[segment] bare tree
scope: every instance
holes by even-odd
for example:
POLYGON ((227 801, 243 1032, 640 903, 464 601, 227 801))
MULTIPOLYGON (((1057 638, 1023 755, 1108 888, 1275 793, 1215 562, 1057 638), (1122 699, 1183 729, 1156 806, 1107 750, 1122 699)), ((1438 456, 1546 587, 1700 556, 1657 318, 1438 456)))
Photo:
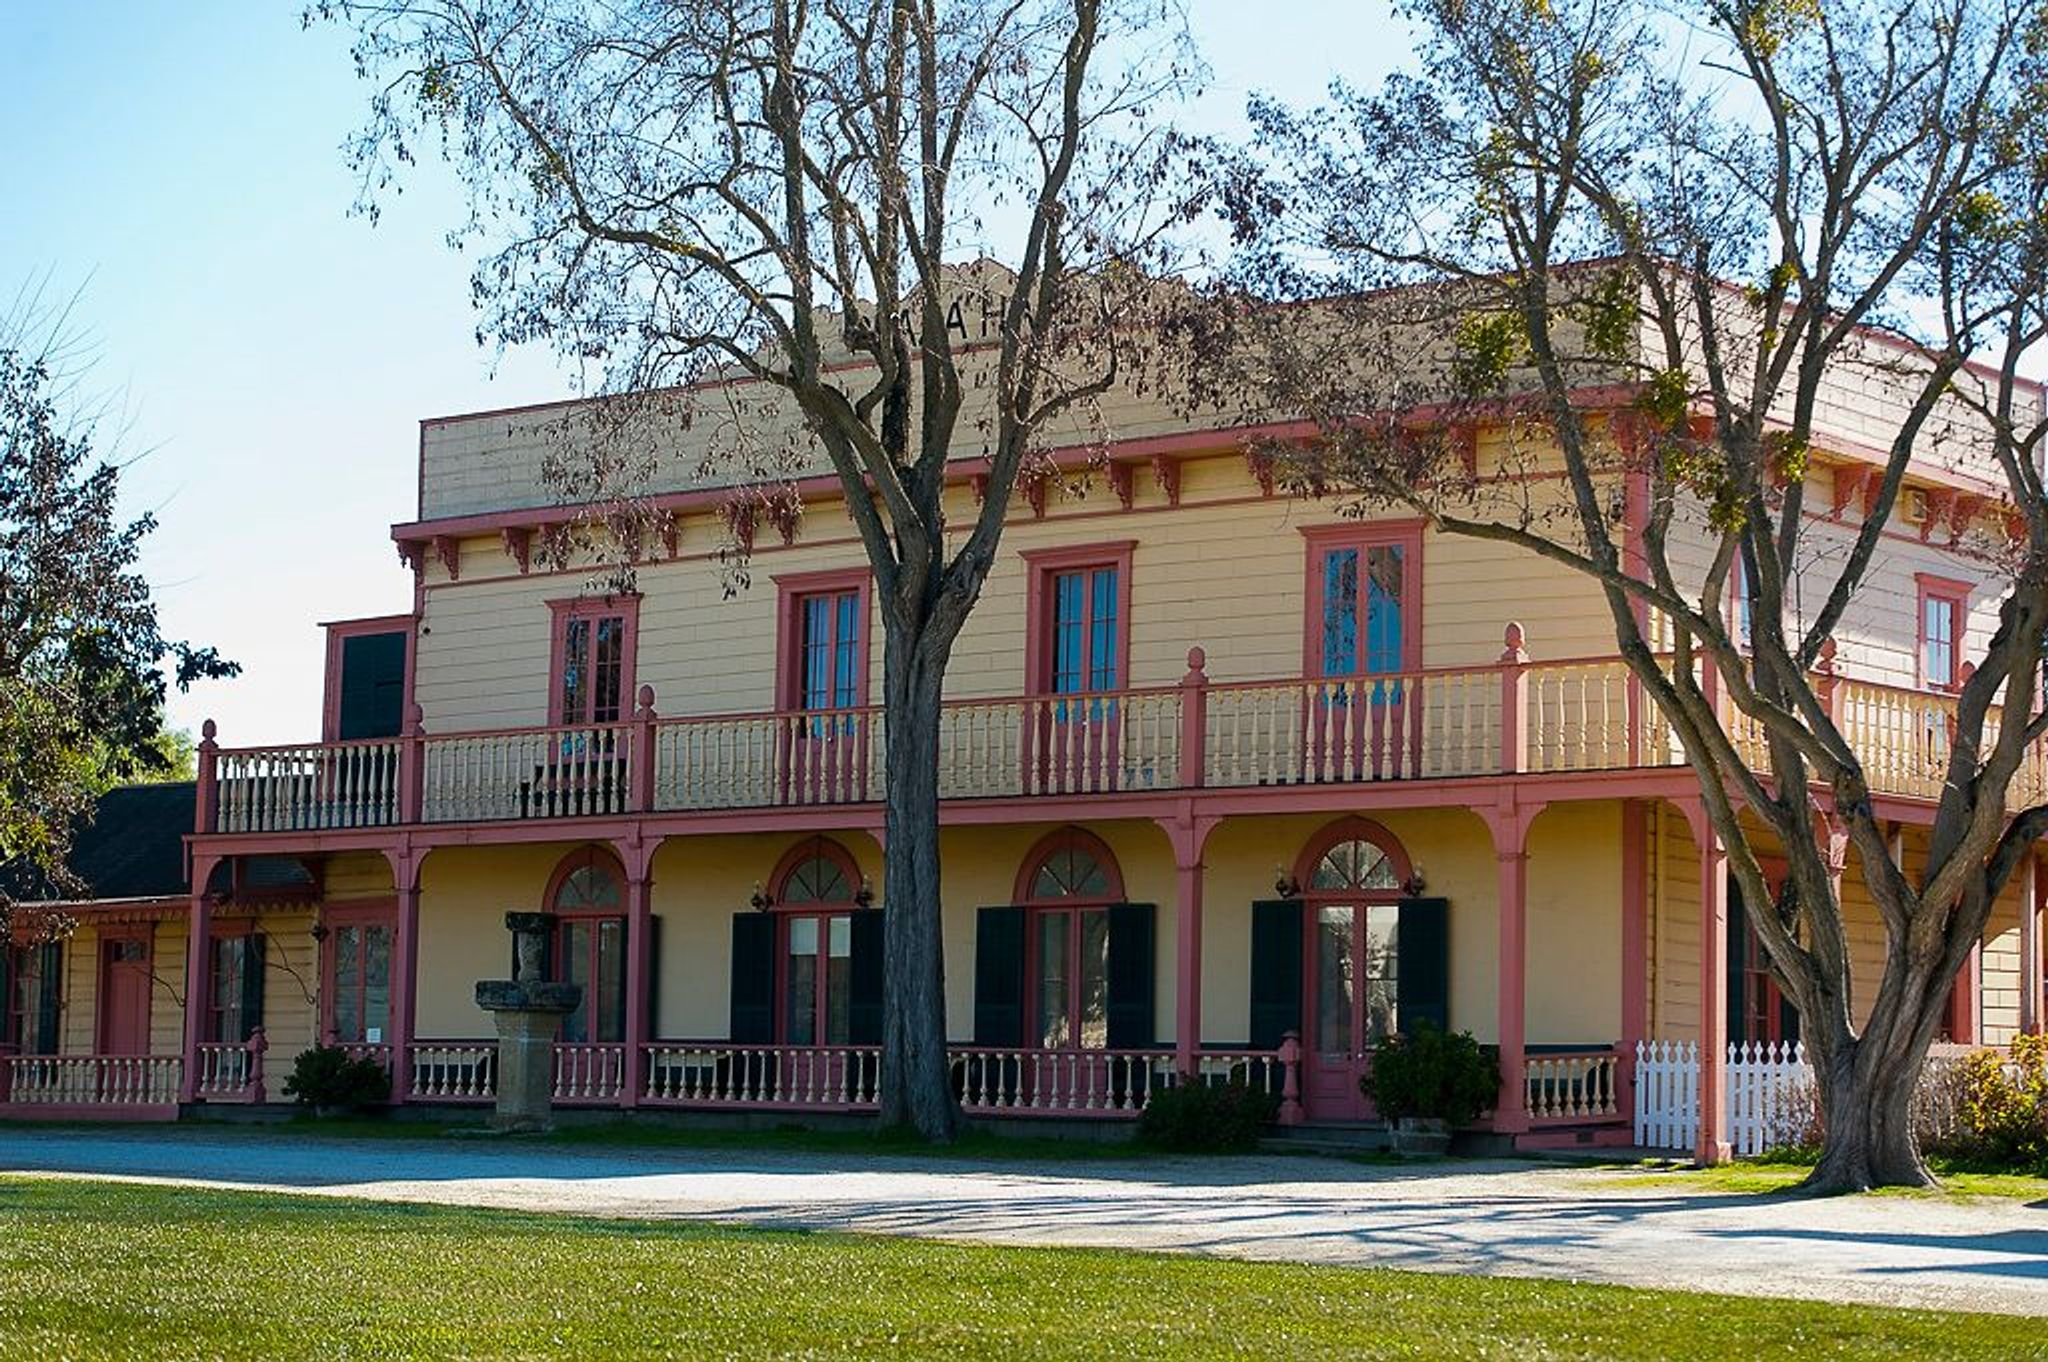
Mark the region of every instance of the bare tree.
POLYGON ((1424 36, 1420 71, 1305 114, 1258 104, 1259 145, 1222 178, 1242 252, 1237 282, 1259 297, 1321 298, 1320 310, 1253 311, 1240 320, 1233 376, 1261 401, 1313 417, 1324 439, 1289 455, 1298 482, 1420 512, 1435 530, 1518 546, 1599 583, 1627 666, 1700 772, 1704 809, 1816 1066, 1827 1134, 1814 1190, 1929 1182, 1910 1119, 1910 1098, 1951 987, 2005 885, 2048 823, 2048 807, 2008 808, 2014 777, 2048 724, 2039 710, 2040 643, 2048 626, 2048 514, 2040 474, 2042 403, 2020 368, 2042 334, 2048 280, 2033 12, 1984 0, 1719 0, 1692 25, 1646 0, 1417 0, 1405 10, 1424 36), (1881 558, 1909 470, 1976 474, 2004 494, 1954 502, 1948 534, 2006 584, 1995 633, 1959 685, 1926 864, 1911 877, 1893 860, 1860 751, 1826 701, 1836 631, 1881 558), (1807 487, 1824 401, 1865 380, 1892 403, 1881 450, 1866 481, 1842 470, 1825 505, 1807 487), (1860 1026, 1838 876, 1851 847, 1884 925, 1887 956, 1860 1026), (1446 430, 1482 416, 1508 429, 1498 461, 1484 468, 1446 430), (1753 628, 1732 623, 1727 585, 1736 570, 1747 580, 1753 628), (1783 890, 1771 893, 1759 853, 1784 857, 1783 890))
MULTIPOLYGON (((1013 486, 1049 437, 1093 430, 1094 401, 1125 377, 1146 329, 1127 324, 1167 227, 1186 214, 1166 196, 1173 139, 1145 116, 1190 78, 1174 0, 618 0, 332 0, 307 15, 349 25, 359 68, 374 84, 370 120, 352 151, 371 198, 433 138, 473 191, 470 231, 494 249, 474 275, 484 334, 505 343, 545 342, 597 367, 611 392, 660 394, 637 409, 696 426, 698 459, 745 483, 731 514, 740 559, 756 514, 794 515, 792 481, 799 471, 834 472, 874 573, 885 635, 886 965, 882 1119, 943 1140, 957 1124, 946 1059, 937 820, 939 705, 948 658, 993 562, 1013 486), (949 544, 945 500, 949 459, 985 459, 985 500, 949 544)), ((619 508, 660 464, 660 439, 619 455, 596 408, 553 466, 557 490, 619 508)))

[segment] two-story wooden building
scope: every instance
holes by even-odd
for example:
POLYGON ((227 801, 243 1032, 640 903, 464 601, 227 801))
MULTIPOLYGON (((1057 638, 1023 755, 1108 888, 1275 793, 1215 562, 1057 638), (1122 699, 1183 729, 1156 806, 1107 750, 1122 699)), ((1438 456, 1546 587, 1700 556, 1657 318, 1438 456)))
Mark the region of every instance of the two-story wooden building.
MULTIPOLYGON (((1700 813, 1695 775, 1617 658, 1606 605, 1589 580, 1524 553, 1285 493, 1238 428, 1203 428, 1132 399, 1101 461, 1086 440, 1017 492, 997 563, 950 668, 941 769, 948 1004, 960 1094, 969 1114, 1125 1118, 1175 1073, 1236 1074, 1285 1094, 1287 1120, 1369 1120, 1357 1083, 1379 1038, 1425 1017, 1498 1045, 1508 1078, 1494 1127, 1527 1143, 1626 1140, 1633 1046, 1644 1038, 1790 1038, 1798 1020, 1779 1002, 1700 813)), ((382 1058, 402 1103, 479 1103, 492 1095, 492 1049, 472 985, 507 971, 506 909, 557 914, 551 970, 586 990, 559 1046, 557 1097, 563 1104, 716 1110, 857 1111, 873 1106, 879 1033, 882 828, 878 621, 861 550, 829 476, 802 478, 803 516, 775 523, 700 465, 708 421, 672 436, 677 452, 652 498, 667 526, 642 549, 631 594, 606 594, 600 571, 545 566, 537 546, 579 508, 548 504, 537 469, 550 441, 576 438, 579 406, 562 404, 423 421, 417 514, 390 531, 415 586, 411 613, 330 623, 320 742, 248 750, 206 725, 187 899, 118 920, 154 980, 141 1029, 94 1029, 116 963, 87 907, 53 999, 18 970, 0 1111, 174 1115, 182 1103, 251 1100, 289 1054, 319 1036, 382 1058), (119 1048, 148 1044, 164 1067, 144 1091, 112 1081, 119 1048), (732 535, 750 540, 749 584, 730 592, 732 535), (63 1026, 30 1027, 32 1008, 57 1009, 63 1026)), ((1915 475, 1872 582, 1838 630, 1831 704, 1865 749, 1904 861, 1920 856, 1957 677, 1992 624, 2001 587, 1963 541, 2002 531, 1995 487, 1950 446, 1915 475)), ((1952 1036, 1994 1042, 2043 1020, 2040 879, 2031 864, 2007 896, 1955 998, 1952 1036)), ((1825 411, 1806 498, 1820 532, 1853 534, 1898 402, 1872 379, 1840 380, 1825 411)), ((1543 485, 1542 465, 1512 428, 1465 429, 1475 470, 1543 485)), ((1884 942, 1850 856, 1844 890, 1873 980, 1884 942)), ((982 495, 978 451, 957 459, 949 493, 964 524, 982 495)), ((1585 392, 1596 425, 1625 422, 1635 394, 1614 384, 1585 392)), ((1616 488, 1634 534, 1645 509, 1633 483, 1616 488)))

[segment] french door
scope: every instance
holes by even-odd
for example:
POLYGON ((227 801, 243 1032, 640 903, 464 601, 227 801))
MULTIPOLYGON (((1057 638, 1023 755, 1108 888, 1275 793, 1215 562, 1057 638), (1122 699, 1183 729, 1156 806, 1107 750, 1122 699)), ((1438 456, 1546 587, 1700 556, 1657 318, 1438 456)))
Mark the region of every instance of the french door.
POLYGON ((1364 1120, 1372 1113, 1358 1089, 1375 1045, 1395 1030, 1398 905, 1346 899, 1311 903, 1305 916, 1308 935, 1305 954, 1309 1008, 1303 1099, 1309 1115, 1318 1120, 1364 1120))

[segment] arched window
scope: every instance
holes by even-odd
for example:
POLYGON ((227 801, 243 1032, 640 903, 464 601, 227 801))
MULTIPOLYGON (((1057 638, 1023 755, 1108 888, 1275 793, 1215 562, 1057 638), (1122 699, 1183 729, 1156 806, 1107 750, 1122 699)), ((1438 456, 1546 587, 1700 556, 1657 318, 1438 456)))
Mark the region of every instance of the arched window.
POLYGON ((1413 870, 1399 842, 1381 826, 1364 819, 1343 819, 1325 829, 1306 846, 1295 876, 1307 901, 1308 954, 1312 994, 1310 1019, 1313 1053, 1333 1063, 1355 1066, 1362 1053, 1398 1029, 1400 898, 1413 870))
POLYGON ((839 843, 821 836, 806 839, 786 854, 770 881, 770 895, 778 913, 778 1041, 787 1045, 850 1044, 852 1031, 852 918, 862 891, 862 881, 855 859, 839 843))
POLYGON ((583 995, 576 1010, 564 1018, 560 1038, 566 1043, 618 1043, 624 1040, 625 1000, 625 878, 622 865, 609 851, 591 845, 570 853, 557 865, 547 889, 544 906, 558 917, 550 975, 554 980, 582 985, 583 995))
POLYGON ((1025 859, 1017 883, 1016 901, 1027 910, 1026 970, 1031 1008, 1028 1035, 1043 1049, 1102 1049, 1108 1046, 1109 905, 1124 901, 1123 878, 1113 853, 1100 839, 1081 829, 1068 826, 1043 839, 1025 859))

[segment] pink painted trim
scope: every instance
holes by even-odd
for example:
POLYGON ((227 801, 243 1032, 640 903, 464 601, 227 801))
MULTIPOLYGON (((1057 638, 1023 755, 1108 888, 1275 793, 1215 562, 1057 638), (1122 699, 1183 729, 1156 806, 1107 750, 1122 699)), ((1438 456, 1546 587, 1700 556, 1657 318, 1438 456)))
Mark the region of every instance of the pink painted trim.
POLYGON ((541 910, 567 917, 619 917, 625 914, 627 877, 623 863, 615 852, 608 846, 593 842, 569 851, 559 860, 551 873, 540 905, 541 910), (620 891, 620 906, 617 910, 597 909, 559 909, 556 904, 557 896, 570 875, 583 868, 600 868, 606 870, 614 877, 620 891))
MULTIPOLYGON (((1364 553, 1368 548, 1391 545, 1404 548, 1402 602, 1402 672, 1422 670, 1422 556, 1423 522, 1418 518, 1369 522, 1352 522, 1300 527, 1305 540, 1305 604, 1302 629, 1302 674, 1306 677, 1324 677, 1321 653, 1321 623, 1324 609, 1323 558, 1329 551, 1344 548, 1360 549, 1361 599, 1364 591, 1364 553)), ((1357 642, 1361 668, 1367 643, 1361 628, 1357 642)))
POLYGON ((1045 835, 1028 851, 1022 861, 1014 883, 1012 902, 1019 905, 1048 907, 1104 905, 1126 901, 1125 881, 1116 855, 1101 838, 1081 827, 1068 825, 1045 835), (1103 867, 1110 883, 1106 896, 1095 898, 1041 898, 1030 895, 1031 883, 1038 871, 1053 854, 1070 848, 1079 848, 1094 856, 1103 867))
MULTIPOLYGON (((384 926, 391 930, 394 954, 397 942, 398 898, 394 895, 386 898, 350 901, 343 904, 321 905, 319 923, 330 932, 320 943, 320 977, 319 1040, 330 1043, 334 1035, 334 1007, 336 999, 334 928, 384 926)), ((393 966, 394 977, 387 985, 387 1042, 398 1007, 394 957, 393 966)))
POLYGON ((1649 836, 1647 810, 1642 801, 1630 800, 1622 803, 1621 1043, 1620 1064, 1625 1077, 1623 1098, 1632 1093, 1635 1044, 1648 1036, 1648 985, 1649 887, 1648 882, 1649 836))
POLYGON ((1915 642, 1914 650, 1916 683, 1924 690, 1952 691, 1960 687, 1971 584, 1965 581, 1924 573, 1916 573, 1915 642), (1952 611, 1949 682, 1938 685, 1929 681, 1926 672, 1927 632, 1927 608, 1930 601, 1941 601, 1949 603, 1952 611))
MULTIPOLYGON (((548 711, 550 726, 562 726, 566 721, 562 709, 562 687, 566 656, 568 624, 573 620, 586 619, 593 622, 616 615, 622 622, 619 713, 614 720, 598 721, 593 714, 579 717, 574 723, 624 722, 631 718, 636 705, 637 640, 638 618, 642 598, 636 593, 593 597, 577 597, 547 601, 551 613, 548 711)), ((596 629, 590 630, 590 645, 594 665, 596 629)))
MULTIPOLYGON (((783 908, 787 882, 797 869, 810 860, 822 857, 838 866, 847 884, 856 892, 865 879, 857 862, 850 852, 836 839, 815 833, 798 841, 783 854, 766 882, 775 909, 783 908)), ((836 908, 854 908, 855 900, 850 896, 845 900, 821 901, 799 905, 795 911, 812 911, 836 908)))
POLYGON ((1133 551, 1137 541, 1128 539, 1091 544, 1027 550, 1020 555, 1026 564, 1025 694, 1040 695, 1051 693, 1054 640, 1052 633, 1050 582, 1054 576, 1063 572, 1113 566, 1118 571, 1116 649, 1117 690, 1130 685, 1131 589, 1133 551))
POLYGON ((1393 869, 1398 885, 1406 885, 1413 877, 1412 862, 1398 838, 1380 823, 1362 817, 1348 816, 1327 824, 1309 838, 1295 862, 1293 876, 1305 899, 1327 898, 1334 894, 1349 901, 1393 902, 1402 896, 1403 890, 1354 892, 1319 891, 1312 888, 1313 872, 1320 859, 1336 846, 1354 840, 1365 840, 1385 853, 1393 869))
POLYGON ((409 713, 413 657, 416 646, 416 614, 400 614, 347 620, 324 622, 320 626, 326 632, 322 724, 322 742, 338 741, 343 660, 343 641, 350 637, 390 633, 406 634, 405 685, 404 713, 409 713))
POLYGON ((779 712, 800 709, 802 696, 801 655, 802 612, 806 599, 855 591, 860 634, 857 644, 858 657, 855 669, 855 705, 868 706, 870 693, 873 573, 867 566, 782 574, 772 578, 778 589, 775 677, 775 698, 779 712))

